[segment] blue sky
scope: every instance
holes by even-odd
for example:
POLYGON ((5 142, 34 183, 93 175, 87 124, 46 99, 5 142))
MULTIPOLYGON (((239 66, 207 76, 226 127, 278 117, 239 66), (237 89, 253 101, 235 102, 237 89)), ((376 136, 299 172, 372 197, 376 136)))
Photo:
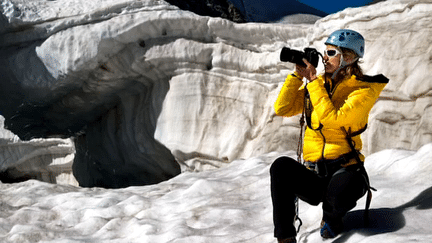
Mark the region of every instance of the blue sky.
POLYGON ((347 0, 343 1, 329 0, 322 1, 316 0, 296 0, 302 3, 306 4, 319 10, 323 11, 327 13, 334 13, 344 9, 348 7, 357 7, 366 5, 366 4, 371 2, 374 0, 347 0))

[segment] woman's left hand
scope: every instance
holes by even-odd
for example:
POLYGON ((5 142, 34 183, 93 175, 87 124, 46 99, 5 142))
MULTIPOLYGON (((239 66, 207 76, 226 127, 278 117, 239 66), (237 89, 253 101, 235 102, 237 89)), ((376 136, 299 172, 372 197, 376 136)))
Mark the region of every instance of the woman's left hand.
POLYGON ((317 78, 316 73, 316 68, 305 59, 303 59, 303 60, 306 65, 306 67, 300 65, 296 65, 296 72, 303 77, 304 77, 310 81, 312 81, 316 79, 317 78))

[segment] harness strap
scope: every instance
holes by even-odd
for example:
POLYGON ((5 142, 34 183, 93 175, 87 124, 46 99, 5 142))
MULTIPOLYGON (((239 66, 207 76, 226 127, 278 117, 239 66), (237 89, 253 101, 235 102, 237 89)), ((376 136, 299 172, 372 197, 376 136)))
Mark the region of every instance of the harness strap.
POLYGON ((308 162, 307 166, 311 168, 321 177, 326 177, 335 175, 333 173, 342 168, 346 167, 350 165, 358 164, 356 161, 354 164, 350 162, 353 160, 351 159, 355 158, 357 151, 355 152, 351 152, 344 154, 339 157, 335 159, 323 159, 319 160, 316 162, 308 162))
POLYGON ((364 225, 368 227, 369 221, 369 210, 372 198, 372 190, 376 192, 376 189, 370 186, 370 182, 366 171, 363 164, 360 159, 358 152, 355 149, 354 143, 351 138, 359 135, 366 130, 367 126, 367 123, 364 128, 363 128, 358 131, 352 133, 346 131, 345 127, 341 127, 341 129, 345 132, 346 136, 346 139, 350 147, 353 152, 355 151, 355 159, 357 160, 358 164, 362 166, 363 177, 364 177, 367 187, 367 195, 365 208, 364 215, 364 225))
POLYGON ((343 126, 342 128, 344 131, 347 137, 350 138, 357 136, 364 132, 367 128, 367 123, 364 127, 359 130, 355 132, 352 132, 351 134, 351 129, 350 127, 348 133, 343 126))
MULTIPOLYGON (((372 193, 371 189, 374 189, 369 186, 369 187, 367 191, 367 195, 365 208, 364 215, 364 226, 367 227, 369 226, 369 208, 371 203, 372 197, 372 193)), ((376 189, 373 190, 376 191, 376 189)))

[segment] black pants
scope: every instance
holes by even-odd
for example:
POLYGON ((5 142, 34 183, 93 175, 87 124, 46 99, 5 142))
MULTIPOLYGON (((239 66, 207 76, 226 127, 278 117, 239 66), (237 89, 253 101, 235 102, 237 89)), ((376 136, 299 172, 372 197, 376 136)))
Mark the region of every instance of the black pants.
POLYGON ((315 172, 308 169, 304 166, 293 159, 288 157, 279 157, 272 165, 270 169, 271 181, 271 193, 273 205, 274 235, 276 238, 281 239, 296 236, 296 230, 294 225, 295 215, 295 196, 312 205, 317 205, 323 201, 323 220, 330 224, 337 222, 340 223, 344 215, 350 210, 356 206, 357 200, 363 196, 367 189, 367 185, 366 180, 363 174, 365 170, 360 170, 357 165, 339 169, 332 175, 326 178, 318 176, 315 172))

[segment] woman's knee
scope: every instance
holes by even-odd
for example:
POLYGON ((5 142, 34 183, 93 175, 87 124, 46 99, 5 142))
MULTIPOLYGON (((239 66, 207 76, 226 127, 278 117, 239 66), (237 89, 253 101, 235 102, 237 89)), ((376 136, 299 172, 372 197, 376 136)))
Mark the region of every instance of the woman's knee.
POLYGON ((329 203, 337 207, 349 208, 350 209, 356 206, 356 201, 362 197, 365 193, 366 182, 360 173, 348 171, 348 172, 341 173, 333 177, 328 185, 326 199, 329 203))
POLYGON ((279 173, 286 173, 291 170, 289 169, 291 168, 293 163, 297 163, 295 160, 289 157, 279 157, 273 162, 270 168, 270 173, 271 175, 275 175, 279 173))

